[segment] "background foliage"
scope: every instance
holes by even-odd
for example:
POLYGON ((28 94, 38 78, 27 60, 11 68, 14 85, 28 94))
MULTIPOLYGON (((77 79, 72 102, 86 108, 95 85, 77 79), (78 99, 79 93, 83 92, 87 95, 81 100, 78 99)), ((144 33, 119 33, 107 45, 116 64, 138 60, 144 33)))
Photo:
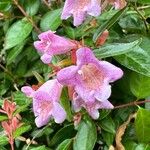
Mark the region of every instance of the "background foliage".
MULTIPOLYGON (((0 88, 0 105, 2 105, 4 99, 11 99, 17 103, 17 113, 21 114, 24 125, 17 129, 13 136, 15 139, 15 149, 22 150, 28 149, 31 150, 48 150, 52 149, 61 150, 81 150, 104 149, 104 150, 116 148, 116 149, 137 150, 150 150, 150 105, 148 100, 150 96, 150 0, 128 0, 128 5, 123 9, 118 11, 109 7, 99 16, 95 18, 89 16, 85 22, 80 26, 76 28, 72 25, 72 19, 63 22, 60 17, 64 3, 60 0, 56 1, 51 1, 51 6, 47 1, 37 0, 8 0, 0 0, 0 88), (73 113, 70 108, 70 102, 65 100, 70 98, 68 98, 65 88, 60 101, 67 112, 67 121, 60 125, 51 122, 46 126, 39 129, 35 126, 34 117, 32 110, 31 100, 26 97, 20 92, 20 88, 26 84, 37 84, 41 79, 46 81, 52 72, 52 68, 42 63, 37 52, 33 46, 33 43, 37 38, 39 31, 46 31, 50 29, 57 32, 57 34, 62 35, 74 40, 84 40, 86 45, 92 47, 97 58, 106 60, 122 68, 124 72, 124 77, 112 85, 112 93, 110 100, 115 107, 113 111, 104 110, 100 110, 100 118, 94 122, 88 115, 84 115, 78 126, 74 127, 72 119, 73 113), (109 29, 109 36, 106 43, 102 47, 97 47, 95 42, 104 30, 109 29), (92 24, 93 20, 96 24, 92 24), (143 105, 138 106, 139 103, 143 105)), ((9 149, 8 139, 2 127, 0 127, 0 149, 3 150, 9 149)), ((5 115, 0 114, 0 122, 6 119, 5 115)), ((53 63, 57 63, 57 61, 63 59, 60 57, 56 57, 53 63)))

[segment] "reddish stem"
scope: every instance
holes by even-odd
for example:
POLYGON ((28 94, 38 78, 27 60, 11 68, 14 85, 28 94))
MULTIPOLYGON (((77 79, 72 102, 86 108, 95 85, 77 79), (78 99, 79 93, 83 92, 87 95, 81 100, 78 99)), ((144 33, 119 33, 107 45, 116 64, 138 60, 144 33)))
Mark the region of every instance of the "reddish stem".
POLYGON ((124 108, 125 107, 134 106, 146 103, 150 102, 150 100, 146 100, 142 101, 135 101, 125 104, 119 105, 114 107, 114 109, 124 108))

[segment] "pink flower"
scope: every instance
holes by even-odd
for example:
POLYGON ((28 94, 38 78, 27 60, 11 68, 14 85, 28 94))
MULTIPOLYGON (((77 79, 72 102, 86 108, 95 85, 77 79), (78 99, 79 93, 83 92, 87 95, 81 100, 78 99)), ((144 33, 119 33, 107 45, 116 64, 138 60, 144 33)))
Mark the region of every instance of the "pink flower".
POLYGON ((50 80, 43 84, 38 90, 34 91, 30 87, 26 86, 21 89, 26 95, 32 97, 33 99, 33 109, 35 117, 36 117, 35 122, 38 128, 39 127, 40 127, 47 124, 52 117, 53 117, 56 123, 61 123, 65 120, 66 116, 66 113, 62 107, 59 103, 59 99, 61 94, 62 89, 62 85, 55 79, 51 80, 50 80), (30 88, 31 92, 29 92, 29 91, 30 88))
POLYGON ((74 19, 74 26, 79 26, 85 19, 87 14, 91 15, 92 16, 98 16, 101 12, 101 5, 100 7, 101 3, 100 0, 66 0, 65 3, 63 11, 61 17, 62 19, 66 19, 70 17, 72 15, 74 19))
MULTIPOLYGON (((122 77, 123 73, 121 69, 115 66, 108 62, 104 61, 99 61, 94 55, 92 51, 88 48, 84 47, 79 49, 76 54, 77 56, 77 63, 76 67, 75 65, 65 68, 61 70, 57 73, 57 78, 60 83, 64 85, 73 86, 77 95, 74 102, 79 103, 82 107, 86 108, 89 113, 93 118, 97 118, 96 116, 92 115, 92 112, 100 108, 107 108, 106 104, 110 103, 106 100, 110 97, 111 93, 111 86, 108 84, 122 77), (89 110, 93 109, 93 111, 89 110)), ((108 104, 110 105, 112 109, 112 105, 108 104)))
POLYGON ((66 53, 67 52, 72 49, 76 48, 77 47, 76 44, 71 41, 70 40, 63 37, 57 36, 59 35, 54 34, 54 32, 53 32, 49 30, 49 31, 44 32, 42 33, 38 36, 40 40, 41 41, 38 41, 34 42, 34 44, 35 48, 39 51, 38 52, 42 54, 41 59, 45 64, 50 63, 53 55, 62 54, 66 53))
POLYGON ((86 109, 86 110, 93 119, 98 119, 99 117, 99 113, 98 109, 104 109, 102 108, 107 109, 112 109, 114 108, 112 104, 107 100, 101 102, 97 100, 93 101, 95 102, 87 101, 83 100, 77 93, 74 93, 74 96, 72 101, 73 107, 75 111, 75 112, 79 112, 80 111, 82 107, 86 109))

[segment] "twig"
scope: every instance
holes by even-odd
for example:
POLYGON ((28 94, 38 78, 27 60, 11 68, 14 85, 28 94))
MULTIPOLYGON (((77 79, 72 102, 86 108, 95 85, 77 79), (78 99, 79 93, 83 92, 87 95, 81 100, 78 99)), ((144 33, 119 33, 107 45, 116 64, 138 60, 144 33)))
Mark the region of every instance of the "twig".
POLYGON ((137 8, 138 10, 142 10, 145 9, 150 8, 150 5, 146 6, 142 6, 137 8))
POLYGON ((50 4, 45 0, 43 0, 43 3, 50 9, 51 9, 50 4))
POLYGON ((28 20, 30 22, 37 32, 37 33, 41 33, 41 31, 36 25, 32 19, 32 18, 28 16, 28 15, 25 11, 21 6, 21 4, 20 6, 17 0, 13 0, 14 3, 19 9, 28 20))
POLYGON ((137 8, 136 6, 132 5, 134 9, 139 15, 143 21, 146 29, 146 33, 147 32, 149 31, 149 27, 147 25, 146 19, 137 8))
POLYGON ((135 101, 125 104, 119 105, 114 107, 114 109, 124 108, 125 107, 134 106, 146 103, 149 103, 150 101, 150 100, 145 100, 143 101, 135 101))
POLYGON ((13 80, 15 82, 16 79, 12 73, 8 70, 1 64, 0 63, 0 68, 4 70, 4 72, 8 74, 13 80))

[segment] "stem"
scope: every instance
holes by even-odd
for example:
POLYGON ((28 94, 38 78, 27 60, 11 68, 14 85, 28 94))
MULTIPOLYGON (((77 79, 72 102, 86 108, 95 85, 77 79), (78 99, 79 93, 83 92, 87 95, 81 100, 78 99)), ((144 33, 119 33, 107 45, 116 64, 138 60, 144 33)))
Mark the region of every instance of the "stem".
POLYGON ((148 33, 149 29, 147 25, 146 19, 145 18, 141 13, 139 10, 138 8, 137 10, 137 7, 133 5, 132 5, 134 9, 139 15, 143 21, 146 29, 146 33, 147 31, 148 33))
POLYGON ((125 104, 119 105, 114 107, 114 109, 124 108, 125 107, 134 106, 146 103, 150 102, 150 100, 146 100, 142 101, 135 101, 125 104))
POLYGON ((1 64, 0 63, 0 68, 4 70, 4 72, 5 72, 13 79, 14 83, 16 79, 15 79, 14 75, 1 64))
POLYGON ((14 144, 13 143, 9 144, 11 145, 11 150, 14 150, 14 144))
POLYGON ((45 0, 43 0, 43 3, 50 9, 51 9, 50 4, 45 0))
POLYGON ((37 32, 37 33, 41 33, 40 29, 38 28, 34 22, 31 17, 29 17, 27 13, 25 11, 21 6, 21 4, 20 6, 17 0, 13 0, 14 3, 19 9, 28 20, 30 22, 37 32))

